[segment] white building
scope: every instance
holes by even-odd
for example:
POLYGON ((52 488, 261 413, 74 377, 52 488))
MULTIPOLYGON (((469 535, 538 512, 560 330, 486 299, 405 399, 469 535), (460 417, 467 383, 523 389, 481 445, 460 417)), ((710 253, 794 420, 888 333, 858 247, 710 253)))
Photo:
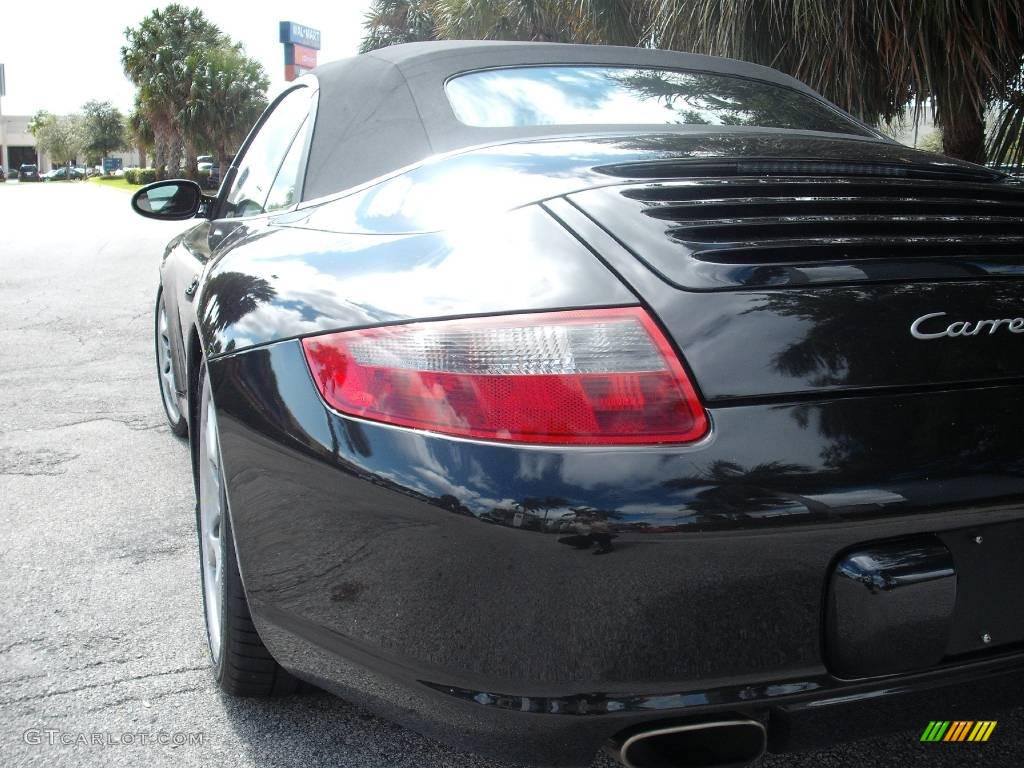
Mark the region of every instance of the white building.
POLYGON ((28 125, 30 120, 29 116, 3 115, 0 119, 0 164, 5 170, 24 164, 37 164, 41 173, 50 169, 50 161, 44 154, 41 158, 36 149, 36 140, 28 131, 28 125))
MULTIPOLYGON (((51 160, 45 153, 38 151, 35 138, 28 130, 30 116, 12 115, 0 115, 0 166, 7 170, 12 168, 16 169, 22 164, 36 164, 41 173, 51 170, 52 166, 51 160)), ((124 168, 139 166, 139 155, 136 149, 126 151, 111 152, 110 156, 122 158, 124 168)), ((76 165, 84 164, 84 157, 80 157, 76 165)))

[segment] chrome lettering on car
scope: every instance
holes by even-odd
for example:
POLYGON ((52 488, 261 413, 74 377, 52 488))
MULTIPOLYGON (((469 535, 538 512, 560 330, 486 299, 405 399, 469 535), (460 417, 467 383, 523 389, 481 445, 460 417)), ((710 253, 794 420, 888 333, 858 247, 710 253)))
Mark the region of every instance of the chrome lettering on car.
MULTIPOLYGON (((1019 334, 1024 333, 1024 317, 980 320, 974 321, 957 321, 950 323, 942 330, 927 331, 922 329, 923 324, 938 318, 947 317, 947 312, 937 312, 926 314, 915 319, 910 328, 911 335, 917 339, 928 340, 951 337, 976 336, 982 332, 983 328, 988 327, 988 335, 994 335, 1003 325, 1010 333, 1019 334)), ((935 320, 930 326, 936 328, 941 328, 941 321, 935 320)))

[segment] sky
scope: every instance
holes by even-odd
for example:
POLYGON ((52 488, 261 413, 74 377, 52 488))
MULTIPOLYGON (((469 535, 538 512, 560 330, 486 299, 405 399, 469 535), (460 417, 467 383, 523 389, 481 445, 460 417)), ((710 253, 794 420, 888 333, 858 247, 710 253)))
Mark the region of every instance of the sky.
MULTIPOLYGON (((30 115, 41 109, 60 114, 75 112, 88 100, 108 100, 125 112, 131 110, 135 87, 127 80, 119 62, 125 27, 136 25, 154 9, 169 4, 152 0, 100 0, 99 4, 80 0, 15 0, 4 5, 0 43, 0 62, 6 66, 6 96, 0 99, 0 108, 5 115, 30 115)), ((183 0, 179 4, 201 8, 209 20, 245 47, 247 54, 261 62, 271 81, 271 92, 284 83, 284 47, 278 40, 278 25, 283 19, 321 30, 320 63, 355 55, 362 36, 362 21, 371 0, 285 0, 273 3, 266 0, 207 0, 203 4, 183 0)))

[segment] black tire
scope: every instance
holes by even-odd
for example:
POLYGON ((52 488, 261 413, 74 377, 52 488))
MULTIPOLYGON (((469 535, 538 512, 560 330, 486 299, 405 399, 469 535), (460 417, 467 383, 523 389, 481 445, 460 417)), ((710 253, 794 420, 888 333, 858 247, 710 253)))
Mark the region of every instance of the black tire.
MULTIPOLYGON (((197 533, 199 540, 200 573, 208 642, 213 662, 214 677, 220 689, 233 696, 264 697, 294 693, 298 688, 298 681, 280 666, 265 647, 252 620, 237 562, 230 520, 230 511, 223 482, 219 485, 223 510, 220 524, 219 547, 219 560, 221 567, 219 626, 219 650, 213 647, 211 629, 208 625, 210 613, 207 609, 206 570, 204 566, 203 539, 200 504, 197 499, 196 515, 197 533)), ((197 436, 206 436, 201 426, 206 418, 203 409, 209 395, 203 392, 208 387, 205 363, 200 367, 198 389, 200 394, 197 418, 198 424, 192 433, 197 436)), ((204 492, 200 489, 200 499, 204 492)))
POLYGON ((265 647, 252 621, 232 545, 227 545, 231 538, 230 515, 225 518, 225 535, 222 539, 222 552, 225 559, 225 598, 222 604, 222 651, 214 669, 215 680, 222 691, 235 696, 264 697, 294 693, 298 687, 298 681, 280 666, 265 647))
MULTIPOLYGON (((173 365, 170 361, 170 357, 164 358, 162 351, 162 346, 169 343, 170 335, 172 331, 168 325, 161 329, 162 314, 166 325, 166 312, 161 287, 158 291, 154 315, 154 347, 160 397, 167 422, 173 434, 180 437, 186 436, 188 432, 188 423, 176 399, 173 405, 168 402, 169 395, 165 388, 165 364, 170 366, 170 375, 173 380, 173 365)), ((168 346, 166 354, 172 354, 168 346)))

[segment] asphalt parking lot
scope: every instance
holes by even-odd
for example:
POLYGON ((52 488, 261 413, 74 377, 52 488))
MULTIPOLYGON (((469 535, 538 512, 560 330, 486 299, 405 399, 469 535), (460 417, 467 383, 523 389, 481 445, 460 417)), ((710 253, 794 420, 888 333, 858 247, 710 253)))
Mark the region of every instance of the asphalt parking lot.
MULTIPOLYGON (((191 482, 186 445, 165 427, 152 360, 152 311, 159 255, 166 240, 185 226, 143 220, 130 213, 127 192, 82 182, 0 185, 0 395, 0 521, 5 535, 0 552, 0 582, 5 587, 0 610, 0 766, 335 766, 432 768, 444 766, 512 767, 451 750, 324 693, 312 691, 272 702, 226 699, 215 690, 207 665, 200 603, 191 482), (112 743, 128 734, 136 743, 112 743)), ((1024 708, 1005 713, 988 744, 921 744, 919 730, 815 753, 764 759, 765 768, 825 766, 1016 766, 1024 763, 1024 708)), ((921 731, 930 719, 945 719, 942 712, 921 712, 921 731)), ((599 756, 593 768, 612 768, 612 761, 599 756)))

